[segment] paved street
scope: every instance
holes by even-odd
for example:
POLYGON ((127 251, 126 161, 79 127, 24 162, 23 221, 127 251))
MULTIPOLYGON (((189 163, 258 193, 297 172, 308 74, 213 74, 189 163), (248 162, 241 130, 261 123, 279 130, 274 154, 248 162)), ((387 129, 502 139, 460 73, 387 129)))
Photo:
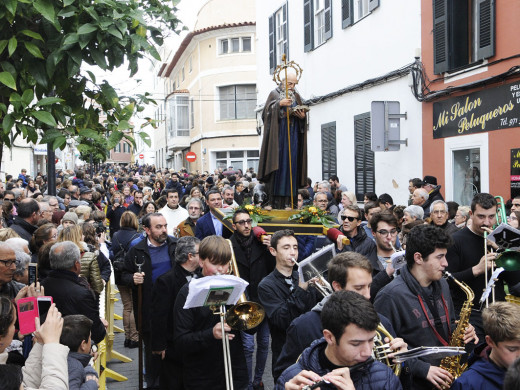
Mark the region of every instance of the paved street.
MULTIPOLYGON (((109 368, 127 377, 129 381, 118 382, 108 378, 106 384, 106 388, 109 390, 131 390, 138 389, 138 348, 130 349, 124 347, 124 333, 116 333, 114 343, 114 350, 121 353, 126 356, 134 360, 129 363, 123 363, 117 360, 113 360, 106 364, 109 368)), ((266 368, 264 375, 264 385, 266 390, 272 390, 274 387, 273 380, 271 374, 271 353, 269 353, 266 368)), ((120 315, 122 315, 122 304, 120 300, 115 303, 115 312, 120 315)), ((115 325, 121 328, 123 328, 122 320, 116 320, 115 325)))

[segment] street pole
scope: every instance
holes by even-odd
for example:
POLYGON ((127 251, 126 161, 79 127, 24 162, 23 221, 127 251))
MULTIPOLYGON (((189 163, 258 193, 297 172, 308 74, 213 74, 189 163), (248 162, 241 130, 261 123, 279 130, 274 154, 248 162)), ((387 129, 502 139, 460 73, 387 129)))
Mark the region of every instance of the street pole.
POLYGON ((52 143, 48 143, 47 146, 47 189, 48 195, 55 196, 56 194, 56 181, 55 158, 55 152, 53 148, 52 143))

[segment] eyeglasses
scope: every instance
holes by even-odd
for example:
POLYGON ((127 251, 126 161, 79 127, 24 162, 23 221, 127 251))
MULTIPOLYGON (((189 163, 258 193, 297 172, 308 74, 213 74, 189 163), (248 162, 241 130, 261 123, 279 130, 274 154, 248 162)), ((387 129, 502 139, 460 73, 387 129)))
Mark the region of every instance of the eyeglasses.
POLYGON ((12 265, 17 263, 17 260, 16 259, 12 259, 10 260, 0 260, 0 262, 4 264, 4 266, 8 268, 12 266, 12 265))
POLYGON ((383 236, 388 236, 389 234, 393 236, 393 235, 397 234, 397 229, 393 228, 395 229, 389 230, 391 231, 385 230, 381 230, 375 231, 378 233, 383 236))
POLYGON ((440 215, 444 215, 448 213, 444 210, 436 210, 431 213, 431 214, 440 215))
POLYGON ((347 218, 349 222, 353 222, 353 221, 358 219, 358 218, 350 216, 341 215, 340 217, 342 221, 345 221, 347 218))
POLYGON ((10 202, 14 201, 14 198, 5 198, 4 196, 4 200, 7 201, 12 201, 10 202))
POLYGON ((235 224, 242 226, 246 224, 250 224, 249 225, 252 223, 252 219, 248 219, 246 220, 236 221, 235 224))

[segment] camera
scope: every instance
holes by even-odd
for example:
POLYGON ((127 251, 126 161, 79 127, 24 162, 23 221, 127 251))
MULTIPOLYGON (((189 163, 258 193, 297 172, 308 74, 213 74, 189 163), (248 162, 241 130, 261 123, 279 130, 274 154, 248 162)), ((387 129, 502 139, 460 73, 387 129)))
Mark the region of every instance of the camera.
POLYGON ((106 232, 106 228, 103 223, 104 222, 99 222, 95 223, 96 234, 99 235, 106 232))

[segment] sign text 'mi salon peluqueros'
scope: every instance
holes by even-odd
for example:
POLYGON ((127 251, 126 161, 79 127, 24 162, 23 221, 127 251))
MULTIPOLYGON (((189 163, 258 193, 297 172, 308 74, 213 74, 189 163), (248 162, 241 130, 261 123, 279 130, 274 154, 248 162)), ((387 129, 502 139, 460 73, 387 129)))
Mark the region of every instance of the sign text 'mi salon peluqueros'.
POLYGON ((520 127, 520 81, 507 85, 503 85, 435 103, 433 105, 433 139, 442 138, 516 127, 520 127))

